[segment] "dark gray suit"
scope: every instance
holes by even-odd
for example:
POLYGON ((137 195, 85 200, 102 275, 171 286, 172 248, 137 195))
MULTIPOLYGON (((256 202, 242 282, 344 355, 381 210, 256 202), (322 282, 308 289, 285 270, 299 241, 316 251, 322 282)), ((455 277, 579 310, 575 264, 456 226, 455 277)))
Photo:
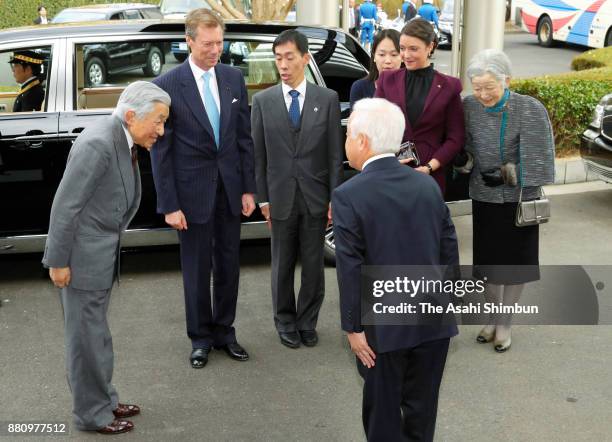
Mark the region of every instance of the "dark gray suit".
POLYGON ((65 324, 66 361, 69 385, 73 396, 73 415, 77 428, 84 430, 99 429, 114 421, 112 410, 117 407, 118 397, 111 383, 113 368, 113 356, 112 341, 106 317, 112 284, 117 274, 119 262, 120 236, 138 209, 141 193, 140 177, 137 165, 133 166, 127 140, 120 120, 115 116, 102 117, 98 124, 87 129, 78 137, 71 150, 65 172, 54 199, 43 263, 47 267, 61 268, 71 267, 71 282, 61 293, 65 324))
POLYGON ((275 324, 279 332, 291 332, 299 330, 314 330, 324 294, 323 263, 323 242, 331 191, 341 183, 342 163, 342 150, 339 100, 336 92, 307 83, 299 131, 292 127, 280 84, 259 93, 253 97, 251 122, 255 153, 255 162, 258 202, 269 202, 272 221, 272 289, 275 324), (302 265, 301 286, 296 309, 294 287, 294 273, 298 251, 302 265))

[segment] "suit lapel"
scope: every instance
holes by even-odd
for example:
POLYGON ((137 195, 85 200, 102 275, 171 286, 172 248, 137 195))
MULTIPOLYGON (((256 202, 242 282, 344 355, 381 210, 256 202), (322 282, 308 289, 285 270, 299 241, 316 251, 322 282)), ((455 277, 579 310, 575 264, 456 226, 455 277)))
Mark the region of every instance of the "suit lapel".
POLYGON ((122 179, 122 183, 126 200, 126 208, 129 208, 134 198, 134 171, 132 164, 131 157, 127 141, 121 121, 115 117, 111 117, 115 120, 113 123, 113 132, 114 146, 118 163, 119 171, 122 179))
POLYGON ((223 76, 219 71, 220 70, 219 65, 216 65, 215 70, 220 100, 220 131, 219 150, 223 144, 224 134, 228 130, 231 119, 232 101, 233 99, 230 88, 223 76))
POLYGON ((443 77, 437 72, 435 72, 433 80, 425 102, 422 113, 421 112, 421 117, 425 114, 429 105, 433 102, 443 89, 444 81, 443 77))
POLYGON ((182 69, 181 74, 182 79, 181 84, 182 88, 181 90, 183 98, 191 110, 195 118, 206 131, 214 138, 214 133, 205 110, 199 90, 188 61, 186 61, 181 65, 180 69, 182 69))
POLYGON ((321 109, 321 106, 318 93, 317 88, 308 82, 307 83, 305 100, 301 115, 301 125, 300 132, 296 149, 299 151, 302 147, 303 143, 307 140, 310 135, 318 113, 321 109))
POLYGON ((271 99, 272 101, 270 109, 277 110, 278 116, 278 121, 281 126, 279 136, 284 137, 286 146, 293 146, 293 141, 291 135, 292 128, 289 123, 289 119, 287 107, 283 94, 282 83, 280 83, 276 86, 274 86, 275 89, 271 95, 271 99))
POLYGON ((408 138, 411 139, 413 138, 413 130, 409 120, 407 117, 406 106, 406 81, 407 71, 405 68, 401 70, 401 75, 396 75, 397 81, 395 85, 395 89, 397 92, 399 99, 400 107, 405 117, 405 130, 408 134, 408 138))

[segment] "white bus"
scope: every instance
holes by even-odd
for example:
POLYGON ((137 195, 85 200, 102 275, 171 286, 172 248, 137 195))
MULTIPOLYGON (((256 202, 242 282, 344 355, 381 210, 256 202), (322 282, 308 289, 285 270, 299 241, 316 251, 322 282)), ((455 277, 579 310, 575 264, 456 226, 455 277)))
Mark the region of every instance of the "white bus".
POLYGON ((596 48, 612 46, 612 0, 521 0, 521 18, 523 30, 537 35, 540 45, 547 47, 552 46, 556 40, 596 48))

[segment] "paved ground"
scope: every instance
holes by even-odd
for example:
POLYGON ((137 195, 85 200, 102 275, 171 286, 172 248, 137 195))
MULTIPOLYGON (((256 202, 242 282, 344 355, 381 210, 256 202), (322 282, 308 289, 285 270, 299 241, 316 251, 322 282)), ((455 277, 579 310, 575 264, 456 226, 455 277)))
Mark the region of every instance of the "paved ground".
MULTIPOLYGON (((281 346, 272 326, 269 287, 269 253, 267 243, 250 243, 243 248, 241 290, 239 298, 237 326, 239 340, 251 353, 252 359, 245 363, 232 362, 224 354, 214 352, 206 369, 195 371, 188 366, 187 358, 190 347, 184 332, 184 311, 176 249, 126 255, 122 285, 114 291, 109 314, 116 355, 115 382, 123 400, 142 404, 143 414, 135 419, 136 430, 121 440, 286 441, 363 441, 360 417, 361 383, 339 329, 338 294, 334 269, 326 268, 327 294, 320 320, 320 346, 310 349, 291 350, 281 346)), ((515 326, 512 350, 500 356, 488 345, 478 345, 473 341, 478 328, 463 326, 460 334, 452 343, 441 393, 437 433, 438 441, 611 441, 612 403, 612 326, 515 326)), ((62 315, 56 290, 41 275, 37 256, 0 261, 0 298, 4 301, 0 311, 0 421, 70 421, 70 397, 64 378, 62 315)), ((612 187, 591 183, 553 189, 554 221, 542 227, 541 259, 544 264, 612 264, 610 245, 612 237, 612 187), (561 194, 566 191, 596 190, 587 193, 561 194)), ((471 220, 469 216, 456 219, 463 263, 471 262, 471 220)), ((99 436, 73 431, 60 439, 89 440, 99 436)), ((612 302, 605 300, 608 310, 612 302)))
MULTIPOLYGON (((562 73, 571 71, 570 65, 573 58, 589 48, 575 45, 560 44, 552 48, 545 48, 538 45, 537 36, 522 32, 506 33, 504 40, 504 50, 511 60, 513 67, 513 77, 522 78, 562 73)), ((437 50, 433 61, 437 69, 445 73, 450 73, 451 55, 451 50, 437 50)))

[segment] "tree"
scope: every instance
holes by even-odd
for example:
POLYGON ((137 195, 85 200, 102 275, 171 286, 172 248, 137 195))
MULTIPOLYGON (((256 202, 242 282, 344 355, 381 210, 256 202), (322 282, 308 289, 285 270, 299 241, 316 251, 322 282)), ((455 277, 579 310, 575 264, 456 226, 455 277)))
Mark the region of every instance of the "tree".
MULTIPOLYGON (((295 4, 297 0, 251 0, 251 8, 252 10, 251 17, 252 21, 284 20, 289 12, 295 4)), ((207 0, 212 9, 218 12, 223 18, 230 19, 247 19, 247 14, 245 10, 244 5, 241 0, 207 0)))

